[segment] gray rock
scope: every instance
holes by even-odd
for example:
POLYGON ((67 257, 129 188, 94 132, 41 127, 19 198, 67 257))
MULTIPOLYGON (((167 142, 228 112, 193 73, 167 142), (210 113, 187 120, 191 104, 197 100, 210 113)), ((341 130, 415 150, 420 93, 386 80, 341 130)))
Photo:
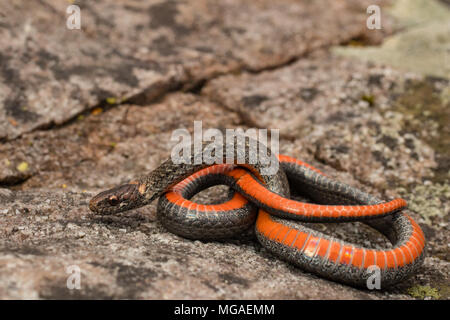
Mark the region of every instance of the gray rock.
POLYGON ((183 87, 192 88, 203 80, 223 73, 236 72, 244 69, 259 70, 288 62, 318 47, 340 43, 364 31, 365 5, 356 0, 337 4, 326 1, 315 1, 311 4, 292 1, 280 3, 267 0, 259 3, 244 4, 239 0, 218 3, 214 1, 168 2, 152 1, 141 2, 129 0, 113 4, 108 1, 78 1, 81 11, 81 30, 70 30, 66 28, 66 3, 31 2, 22 0, 3 5, 0 32, 2 51, 0 58, 0 139, 12 139, 32 130, 59 125, 100 103, 106 101, 114 103, 130 100, 144 104, 168 91, 183 87))

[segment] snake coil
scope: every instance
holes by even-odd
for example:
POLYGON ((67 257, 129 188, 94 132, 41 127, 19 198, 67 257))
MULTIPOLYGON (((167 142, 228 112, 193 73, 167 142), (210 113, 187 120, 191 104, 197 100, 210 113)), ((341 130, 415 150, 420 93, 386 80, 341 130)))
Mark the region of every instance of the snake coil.
MULTIPOLYGON (((208 165, 204 163, 195 163, 196 155, 192 148, 188 163, 176 164, 170 158, 153 171, 137 180, 100 193, 93 198, 89 205, 91 210, 100 214, 112 214, 144 206, 159 198, 158 207, 158 218, 169 231, 184 237, 194 239, 219 239, 238 235, 254 225, 257 239, 268 250, 277 256, 303 269, 332 280, 352 285, 364 287, 375 269, 379 270, 381 285, 385 287, 403 280, 416 272, 421 265, 425 255, 425 237, 419 225, 405 212, 406 203, 402 198, 384 202, 358 189, 331 179, 314 167, 291 157, 283 155, 276 156, 264 146, 268 158, 251 163, 252 146, 263 147, 260 143, 248 137, 241 139, 235 138, 214 151, 212 155, 225 155, 227 150, 234 150, 233 159, 244 159, 241 163, 208 165), (377 230, 388 238, 392 244, 392 248, 377 250, 356 245, 333 237, 307 227, 300 222, 339 222, 360 221, 377 230), (197 193, 209 187, 225 183, 232 190, 224 203, 211 205, 198 204, 189 200, 197 193), (274 174, 262 174, 270 161, 276 161, 281 168, 274 174), (316 203, 302 202, 290 199, 291 190, 316 203)), ((208 148, 204 144, 201 151, 204 156, 208 148)))

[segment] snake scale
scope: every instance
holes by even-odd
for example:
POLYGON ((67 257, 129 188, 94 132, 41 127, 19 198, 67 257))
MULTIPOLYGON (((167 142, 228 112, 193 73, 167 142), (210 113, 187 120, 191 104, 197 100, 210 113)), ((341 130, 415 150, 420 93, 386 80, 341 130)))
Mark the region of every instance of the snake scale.
MULTIPOLYGON (((89 206, 92 211, 98 214, 113 214, 144 206, 159 198, 157 216, 166 229, 183 237, 194 239, 219 239, 238 235, 254 225, 257 239, 269 251, 280 258, 317 275, 336 281, 356 286, 365 287, 375 265, 380 272, 381 285, 385 287, 403 280, 416 272, 423 262, 425 251, 425 237, 419 225, 405 211, 406 203, 402 198, 385 202, 360 190, 329 178, 319 170, 303 162, 285 155, 275 155, 266 147, 268 160, 252 162, 250 158, 254 141, 250 138, 240 139, 235 138, 222 144, 221 154, 225 156, 227 148, 233 150, 233 159, 245 159, 238 163, 230 163, 221 158, 226 163, 210 165, 195 162, 196 153, 192 147, 188 163, 176 164, 170 158, 154 170, 139 179, 100 193, 91 199, 89 206), (388 238, 393 248, 378 250, 350 243, 309 228, 300 222, 341 222, 360 221, 375 229, 388 238), (189 201, 195 194, 211 186, 222 184, 230 187, 228 199, 221 204, 205 205, 189 201), (279 170, 274 174, 262 174, 269 160, 279 162, 279 170), (291 190, 315 203, 290 200, 291 190)), ((206 151, 205 143, 200 151, 203 155, 206 151)), ((256 141, 258 148, 262 145, 256 141)))

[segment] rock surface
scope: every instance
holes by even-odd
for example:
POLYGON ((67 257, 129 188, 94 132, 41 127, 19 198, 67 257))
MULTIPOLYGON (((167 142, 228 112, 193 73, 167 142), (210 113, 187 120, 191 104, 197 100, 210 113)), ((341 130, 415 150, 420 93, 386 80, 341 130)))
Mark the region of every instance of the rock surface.
MULTIPOLYGON (((378 43, 391 32, 391 18, 386 14, 386 27, 380 31, 366 30, 366 7, 375 1, 251 1, 231 0, 179 2, 122 1, 115 4, 105 1, 77 1, 82 13, 82 30, 65 29, 65 5, 47 1, 32 2, 16 1, 8 3, 0 16, 1 53, 0 66, 0 298, 5 299, 103 299, 129 298, 152 299, 449 299, 449 181, 450 107, 449 80, 406 72, 376 62, 366 62, 330 54, 330 46, 361 41, 378 43), (281 128, 280 151, 315 165, 332 177, 385 198, 401 196, 408 200, 412 213, 427 235, 428 253, 422 270, 409 280, 383 291, 360 290, 319 278, 274 258, 251 237, 220 242, 204 242, 187 240, 167 232, 157 221, 155 204, 116 216, 102 217, 92 215, 87 207, 90 198, 99 191, 130 180, 153 169, 170 154, 173 130, 184 128, 193 131, 193 122, 201 119, 203 128, 281 128), (68 269, 72 265, 81 269, 81 290, 67 288, 68 269)), ((390 245, 378 234, 359 222, 333 225, 319 224, 314 227, 341 238, 377 248, 390 245)), ((198 201, 209 201, 224 189, 214 188, 199 194, 198 201)))
POLYGON ((120 102, 129 99, 143 103, 149 102, 168 91, 186 87, 195 87, 197 83, 222 73, 236 72, 240 70, 259 70, 286 63, 317 48, 340 43, 364 33, 363 23, 365 19, 364 3, 355 0, 334 2, 322 1, 299 3, 295 0, 280 3, 267 0, 243 5, 242 1, 234 0, 219 2, 202 0, 185 2, 169 1, 138 1, 128 0, 113 4, 109 1, 78 1, 81 11, 81 30, 70 30, 66 28, 66 4, 49 1, 30 2, 23 0, 5 3, 2 7, 2 18, 0 26, 0 36, 2 45, 0 76, 0 118, 2 123, 0 139, 12 139, 32 130, 61 124, 103 101, 120 102))
POLYGON ((428 0, 398 0, 389 11, 396 19, 398 24, 399 32, 385 39, 384 43, 379 47, 352 47, 336 48, 335 53, 342 55, 363 58, 367 60, 374 60, 396 66, 398 68, 405 71, 413 71, 420 74, 431 75, 438 77, 447 77, 450 73, 450 49, 448 45, 450 41, 450 10, 448 10, 448 4, 441 3, 436 0, 426 1, 428 0))

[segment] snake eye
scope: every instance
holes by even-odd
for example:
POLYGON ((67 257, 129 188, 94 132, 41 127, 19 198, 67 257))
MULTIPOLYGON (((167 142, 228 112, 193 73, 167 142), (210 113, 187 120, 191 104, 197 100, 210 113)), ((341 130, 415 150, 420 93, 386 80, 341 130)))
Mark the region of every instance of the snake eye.
POLYGON ((109 204, 113 206, 115 206, 119 204, 119 200, 118 200, 117 196, 112 196, 107 200, 109 200, 109 204))

